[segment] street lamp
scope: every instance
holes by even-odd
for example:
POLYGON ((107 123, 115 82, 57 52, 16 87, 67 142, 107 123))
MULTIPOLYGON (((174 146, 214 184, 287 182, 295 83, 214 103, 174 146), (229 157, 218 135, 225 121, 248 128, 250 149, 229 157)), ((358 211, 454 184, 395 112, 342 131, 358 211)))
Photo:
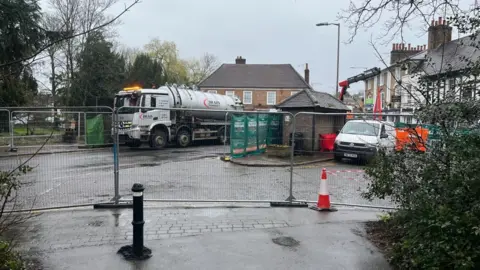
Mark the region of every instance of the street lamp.
POLYGON ((339 62, 340 44, 340 23, 332 23, 324 22, 322 23, 317 23, 316 26, 328 26, 333 25, 337 26, 338 30, 337 45, 337 65, 336 82, 336 97, 338 97, 339 87, 339 62))

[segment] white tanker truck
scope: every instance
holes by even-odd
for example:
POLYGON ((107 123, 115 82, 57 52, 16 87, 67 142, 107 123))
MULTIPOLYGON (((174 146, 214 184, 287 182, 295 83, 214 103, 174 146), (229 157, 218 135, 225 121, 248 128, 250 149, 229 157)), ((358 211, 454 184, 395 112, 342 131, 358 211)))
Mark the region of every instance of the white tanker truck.
POLYGON ((128 140, 128 145, 136 147, 144 143, 148 143, 152 148, 160 149, 166 146, 168 142, 173 142, 182 147, 187 147, 192 141, 207 140, 217 140, 221 142, 225 141, 225 126, 228 130, 229 121, 225 122, 226 111, 243 111, 243 105, 239 98, 197 91, 174 85, 168 85, 155 89, 143 89, 139 92, 137 106, 150 109, 144 109, 134 113, 131 127, 127 130, 128 140), (172 108, 181 108, 186 110, 169 110, 172 108), (193 111, 188 109, 202 109, 202 111, 193 111))

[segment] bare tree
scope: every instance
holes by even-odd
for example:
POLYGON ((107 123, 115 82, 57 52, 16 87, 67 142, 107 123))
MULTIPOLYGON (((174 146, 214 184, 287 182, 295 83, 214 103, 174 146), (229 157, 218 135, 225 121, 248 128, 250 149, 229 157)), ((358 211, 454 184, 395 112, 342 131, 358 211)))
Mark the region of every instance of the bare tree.
MULTIPOLYGON (((92 30, 112 19, 106 16, 105 12, 119 0, 49 0, 49 2, 52 12, 50 16, 54 18, 60 26, 60 30, 65 31, 68 33, 85 33, 85 34, 66 40, 63 45, 63 52, 65 60, 65 67, 67 76, 65 77, 66 89, 70 88, 76 66, 75 57, 81 49, 86 39, 92 30)), ((113 22, 100 29, 105 32, 112 27, 113 22)), ((68 97, 68 93, 64 94, 68 97)))
MULTIPOLYGON (((380 31, 375 38, 380 39, 387 43, 400 36, 403 42, 403 37, 404 31, 410 27, 412 22, 419 22, 415 20, 420 20, 425 30, 430 26, 431 19, 440 14, 444 14, 445 16, 460 17, 467 12, 459 7, 460 0, 378 0, 374 1, 370 0, 351 0, 348 8, 344 10, 339 14, 338 18, 346 23, 350 30, 350 37, 348 42, 352 42, 359 30, 374 27, 378 27, 378 24, 383 22, 383 31, 380 31)), ((419 25, 414 25, 417 30, 419 25)))
MULTIPOLYGON (((476 30, 474 21, 478 16, 478 9, 464 6, 460 7, 460 0, 410 0, 406 1, 390 0, 381 0, 375 1, 363 0, 361 1, 350 1, 349 7, 341 12, 338 18, 345 21, 351 32, 348 42, 352 41, 361 29, 368 29, 383 22, 383 31, 379 32, 377 36, 372 36, 371 43, 377 57, 395 81, 399 91, 405 93, 414 100, 415 104, 419 106, 423 103, 432 104, 432 93, 443 93, 442 102, 447 102, 450 97, 455 97, 475 82, 464 80, 454 88, 446 90, 447 73, 452 73, 456 61, 464 62, 467 69, 471 70, 477 61, 471 61, 460 54, 464 46, 475 48, 476 30), (417 55, 416 61, 407 61, 403 60, 393 65, 401 65, 402 70, 409 73, 406 80, 402 80, 402 76, 395 73, 391 63, 383 58, 380 52, 382 47, 394 40, 404 45, 404 33, 413 29, 418 29, 424 33, 431 27, 435 27, 437 22, 436 16, 441 16, 458 29, 459 34, 466 34, 472 36, 458 41, 455 46, 450 46, 449 51, 445 53, 445 46, 439 47, 432 59, 433 50, 429 50, 422 54, 417 55)), ((441 100, 436 95, 437 103, 441 100)), ((445 32, 442 39, 446 39, 445 32)))
MULTIPOLYGON (((57 65, 60 63, 57 59, 61 44, 55 44, 46 50, 50 64, 50 70, 47 76, 49 77, 50 85, 48 88, 49 92, 50 92, 54 108, 56 106, 57 98, 57 83, 58 79, 56 75, 57 75, 57 65)), ((43 21, 43 28, 47 30, 47 38, 51 41, 55 41, 61 33, 61 23, 59 19, 55 17, 50 14, 44 14, 43 21)))
POLYGON ((187 62, 187 66, 189 74, 189 78, 190 82, 194 84, 198 84, 209 76, 219 67, 220 63, 215 55, 209 53, 205 53, 202 58, 198 59, 192 59, 187 62))

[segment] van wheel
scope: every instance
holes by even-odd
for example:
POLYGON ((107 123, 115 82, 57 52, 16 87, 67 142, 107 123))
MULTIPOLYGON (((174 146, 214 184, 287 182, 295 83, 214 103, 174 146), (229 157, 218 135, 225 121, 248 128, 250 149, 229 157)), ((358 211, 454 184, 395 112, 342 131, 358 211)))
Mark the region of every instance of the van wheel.
POLYGON ((156 130, 153 135, 152 133, 151 140, 151 147, 155 149, 162 149, 166 146, 167 142, 167 136, 165 132, 161 130, 156 130))
POLYGON ((190 145, 191 141, 191 135, 189 131, 185 129, 182 129, 177 135, 177 145, 181 147, 187 147, 190 145))
POLYGON ((338 162, 342 161, 342 157, 338 155, 335 154, 334 156, 334 160, 337 162, 338 162))

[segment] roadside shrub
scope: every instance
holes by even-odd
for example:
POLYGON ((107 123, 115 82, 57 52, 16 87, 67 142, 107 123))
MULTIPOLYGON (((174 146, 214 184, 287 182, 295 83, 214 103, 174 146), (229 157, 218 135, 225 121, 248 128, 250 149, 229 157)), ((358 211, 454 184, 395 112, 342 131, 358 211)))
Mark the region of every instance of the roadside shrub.
POLYGON ((14 252, 11 246, 11 242, 2 241, 5 232, 23 222, 30 217, 27 215, 14 214, 6 210, 15 210, 14 208, 16 204, 16 191, 20 188, 21 184, 18 178, 32 169, 31 167, 23 165, 12 171, 0 171, 0 270, 12 270, 27 269, 27 263, 15 252, 14 252))
POLYGON ((408 151, 391 154, 380 154, 366 169, 366 173, 372 180, 363 196, 368 199, 389 197, 400 209, 392 214, 391 219, 385 221, 391 233, 397 235, 388 255, 393 265, 401 269, 480 269, 480 210, 480 134, 472 132, 468 134, 444 134, 441 138, 441 146, 431 149, 431 153, 417 153, 408 151))
POLYGON ((18 254, 12 251, 12 250, 7 242, 0 241, 0 270, 21 270, 26 269, 26 265, 18 254))

